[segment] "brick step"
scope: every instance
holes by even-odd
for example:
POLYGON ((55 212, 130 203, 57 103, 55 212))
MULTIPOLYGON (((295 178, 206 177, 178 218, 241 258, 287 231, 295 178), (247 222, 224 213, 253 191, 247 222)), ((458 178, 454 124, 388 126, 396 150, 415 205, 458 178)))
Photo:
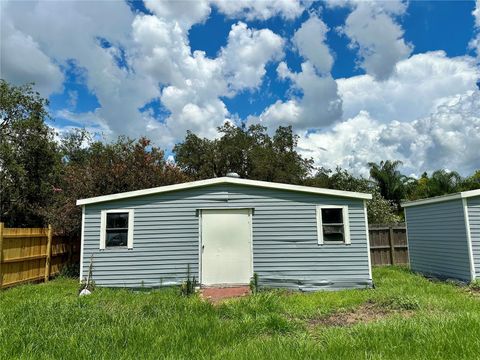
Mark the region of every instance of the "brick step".
POLYGON ((236 287, 206 287, 200 289, 200 295, 205 299, 215 303, 225 299, 240 297, 246 296, 250 294, 250 290, 249 286, 240 286, 236 287))

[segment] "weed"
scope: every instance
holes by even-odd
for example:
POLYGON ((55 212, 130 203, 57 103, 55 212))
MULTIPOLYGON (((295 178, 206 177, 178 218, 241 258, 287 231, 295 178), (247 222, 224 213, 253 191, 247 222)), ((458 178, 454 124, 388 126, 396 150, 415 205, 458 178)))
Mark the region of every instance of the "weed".
POLYGON ((259 289, 259 278, 257 273, 254 273, 250 281, 250 284, 249 284, 252 294, 257 294, 259 289))
POLYGON ((476 279, 471 282, 470 281, 469 287, 471 290, 476 291, 480 291, 480 279, 476 279))
POLYGON ((195 276, 191 277, 190 270, 190 265, 188 265, 187 268, 187 276, 186 280, 182 283, 180 287, 180 291, 181 295, 185 296, 189 296, 194 294, 197 283, 195 276))

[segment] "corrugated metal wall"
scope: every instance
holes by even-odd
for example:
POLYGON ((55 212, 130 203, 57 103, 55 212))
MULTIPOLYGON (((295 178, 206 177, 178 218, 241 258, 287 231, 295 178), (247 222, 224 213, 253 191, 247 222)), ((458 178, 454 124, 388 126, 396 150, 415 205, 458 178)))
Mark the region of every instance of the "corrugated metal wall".
POLYGON ((199 251, 199 220, 196 209, 203 208, 250 207, 255 209, 253 219, 253 247, 254 269, 263 285, 296 288, 306 290, 324 288, 365 287, 372 284, 369 278, 368 255, 363 200, 351 199, 279 190, 266 189, 237 185, 215 185, 205 187, 89 205, 85 206, 83 277, 87 274, 90 257, 94 256, 94 279, 98 285, 128 287, 155 286, 179 283, 186 275, 187 265, 193 274, 198 275, 199 251), (135 208, 134 244, 132 250, 122 249, 99 250, 100 224, 100 213, 102 209, 115 209, 120 208, 135 208), (351 245, 317 245, 316 204, 349 205, 351 245))
POLYGON ((480 278, 480 197, 473 197, 467 199, 468 210, 469 216, 469 221, 472 244, 472 249, 474 260, 476 278, 480 278))
POLYGON ((448 201, 415 206, 406 208, 406 216, 408 240, 410 263, 412 270, 428 274, 432 274, 443 277, 447 277, 470 281, 470 263, 462 199, 448 201))

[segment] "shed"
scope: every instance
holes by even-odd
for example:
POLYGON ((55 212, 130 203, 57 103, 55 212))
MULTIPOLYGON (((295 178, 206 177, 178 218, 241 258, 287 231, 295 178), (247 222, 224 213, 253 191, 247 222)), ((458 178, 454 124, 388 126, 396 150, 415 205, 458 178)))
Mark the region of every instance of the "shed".
POLYGON ((405 210, 410 263, 412 270, 441 278, 450 278, 468 282, 472 281, 480 276, 480 190, 473 190, 447 195, 402 203, 405 210))
POLYGON ((372 198, 369 194, 226 177, 210 179, 78 200, 76 204, 82 206, 82 225, 80 275, 83 280, 87 276, 90 262, 93 264, 93 278, 96 285, 112 287, 154 287, 179 284, 186 279, 188 269, 202 286, 231 286, 249 284, 252 276, 256 272, 261 286, 297 289, 305 291, 325 289, 364 288, 372 286, 366 205, 365 201, 372 198))

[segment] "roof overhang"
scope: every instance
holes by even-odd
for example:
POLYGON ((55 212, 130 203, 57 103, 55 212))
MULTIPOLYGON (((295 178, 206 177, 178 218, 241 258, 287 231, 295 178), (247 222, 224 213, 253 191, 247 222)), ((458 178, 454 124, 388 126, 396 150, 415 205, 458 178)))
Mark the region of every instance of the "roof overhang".
POLYGON ((457 199, 470 198, 468 197, 480 196, 480 189, 476 189, 478 190, 473 190, 450 194, 429 198, 405 202, 401 203, 402 208, 429 204, 442 202, 449 201, 457 199))
POLYGON ((227 177, 216 178, 159 187, 127 192, 113 194, 77 200, 76 205, 84 205, 105 202, 154 194, 165 193, 175 191, 207 186, 221 184, 231 184, 258 187, 262 188, 284 190, 307 193, 342 197, 347 198, 353 198, 367 200, 372 199, 372 195, 364 193, 329 189, 270 182, 227 177))

